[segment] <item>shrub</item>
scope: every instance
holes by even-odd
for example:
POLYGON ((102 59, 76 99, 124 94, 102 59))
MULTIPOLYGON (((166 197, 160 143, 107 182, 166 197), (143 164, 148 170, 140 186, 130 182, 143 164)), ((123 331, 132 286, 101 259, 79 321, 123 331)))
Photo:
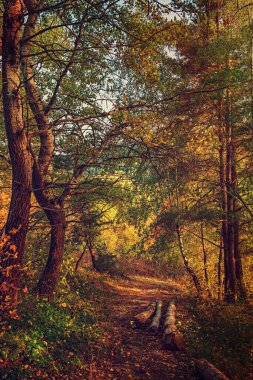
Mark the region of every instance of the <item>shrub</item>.
POLYGON ((186 321, 185 318, 180 328, 184 333, 187 338, 190 348, 194 351, 195 355, 206 358, 224 372, 232 379, 246 379, 252 368, 252 346, 253 342, 252 317, 248 306, 239 304, 231 305, 215 302, 209 305, 203 303, 199 304, 192 299, 189 309, 193 318, 186 321))
POLYGON ((60 300, 49 303, 45 301, 34 301, 30 296, 20 305, 19 314, 19 319, 12 320, 7 330, 3 331, 1 335, 0 362, 0 377, 4 379, 25 379, 52 378, 56 377, 58 379, 71 377, 78 369, 85 368, 87 356, 89 353, 89 343, 98 338, 98 330, 95 323, 94 311, 88 302, 71 293, 64 301, 60 300))

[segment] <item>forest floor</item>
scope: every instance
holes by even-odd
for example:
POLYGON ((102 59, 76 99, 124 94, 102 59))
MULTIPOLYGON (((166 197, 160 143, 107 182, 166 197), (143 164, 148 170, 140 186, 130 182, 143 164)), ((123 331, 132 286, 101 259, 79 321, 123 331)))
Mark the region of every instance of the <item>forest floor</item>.
POLYGON ((197 298, 195 293, 184 278, 176 280, 169 278, 165 280, 140 276, 116 277, 84 270, 80 273, 68 276, 67 282, 63 284, 56 298, 49 303, 47 300, 36 300, 33 294, 27 293, 18 309, 18 318, 13 318, 1 332, 0 357, 0 378, 10 380, 38 380, 42 379, 63 380, 121 380, 132 379, 137 380, 198 379, 196 368, 196 359, 205 358, 222 371, 232 380, 253 380, 253 310, 252 305, 241 302, 234 304, 227 304, 221 301, 197 298), (158 299, 163 300, 163 318, 170 300, 176 299, 176 325, 185 338, 185 351, 169 351, 162 342, 162 330, 156 336, 146 329, 136 329, 133 320, 134 316, 140 312, 152 301, 158 299))
MULTIPOLYGON (((169 302, 172 298, 176 298, 176 304, 178 313, 182 320, 186 311, 184 307, 184 301, 182 287, 170 279, 170 282, 144 277, 132 276, 126 279, 109 280, 103 283, 103 295, 100 304, 102 318, 99 322, 105 332, 103 335, 103 342, 102 346, 93 347, 92 361, 90 365, 89 380, 112 379, 117 379, 121 380, 130 379, 143 380, 151 379, 155 380, 178 379, 197 379, 195 367, 195 361, 187 349, 187 345, 185 351, 170 351, 162 344, 162 330, 157 336, 146 330, 135 328, 133 321, 134 315, 141 311, 152 301, 156 299, 163 299, 163 312, 167 307, 169 302)), ((183 322, 179 320, 178 322, 179 326, 183 322)))

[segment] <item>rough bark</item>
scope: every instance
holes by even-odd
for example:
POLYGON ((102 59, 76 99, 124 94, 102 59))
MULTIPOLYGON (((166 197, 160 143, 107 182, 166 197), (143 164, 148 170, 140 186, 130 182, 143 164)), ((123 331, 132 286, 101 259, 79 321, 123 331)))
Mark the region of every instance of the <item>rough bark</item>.
POLYGON ((175 302, 173 299, 169 304, 166 314, 165 318, 164 327, 163 340, 166 345, 169 349, 175 350, 183 350, 184 348, 184 342, 183 337, 178 331, 176 325, 176 309, 175 302))
POLYGON ((197 368, 198 374, 202 380, 229 380, 227 376, 226 376, 214 366, 206 360, 204 359, 199 359, 196 364, 197 364, 197 368))
POLYGON ((193 281, 197 291, 199 294, 202 293, 202 288, 199 281, 197 276, 193 269, 189 264, 188 260, 184 251, 183 244, 181 236, 180 229, 179 225, 177 223, 176 228, 177 233, 179 248, 180 252, 184 262, 185 266, 193 281))
POLYGON ((158 332, 161 320, 162 312, 162 301, 158 299, 156 307, 156 311, 153 318, 151 323, 149 327, 149 330, 155 333, 157 333, 158 332))
POLYGON ((8 293, 8 287, 17 288, 20 280, 20 268, 22 264, 28 227, 31 196, 32 181, 31 158, 27 135, 27 131, 24 124, 23 115, 21 93, 20 66, 21 59, 20 52, 20 46, 22 35, 22 23, 23 21, 22 2, 18 0, 12 1, 4 1, 3 28, 2 51, 2 75, 3 105, 5 125, 12 168, 12 192, 11 199, 7 221, 5 228, 5 234, 9 236, 8 242, 3 248, 1 262, 1 271, 0 282, 8 281, 6 290, 8 293), (6 270, 9 266, 8 274, 6 277, 6 270))
POLYGON ((134 320, 136 327, 144 327, 147 323, 147 322, 152 316, 155 312, 157 303, 157 301, 155 301, 148 305, 148 306, 145 310, 138 314, 134 317, 134 320))
POLYGON ((38 191, 36 198, 39 202, 40 206, 44 209, 50 223, 51 230, 50 241, 50 247, 47 261, 43 272, 37 285, 35 289, 36 292, 41 295, 46 294, 50 296, 55 290, 60 273, 60 270, 63 258, 65 237, 66 223, 65 213, 62 205, 59 200, 54 201, 52 200, 48 201, 47 198, 44 203, 38 191))
POLYGON ((62 198, 53 197, 47 187, 47 177, 50 165, 52 161, 54 149, 53 133, 49 121, 46 109, 40 95, 35 82, 34 75, 30 58, 31 48, 30 38, 33 33, 37 18, 38 18, 36 1, 32 0, 25 0, 24 2, 29 12, 24 31, 22 54, 23 58, 22 63, 22 72, 24 80, 27 99, 37 125, 39 133, 40 147, 38 157, 34 159, 32 178, 32 183, 35 196, 40 207, 44 210, 50 224, 51 232, 51 238, 49 254, 46 265, 35 291, 41 294, 46 294, 50 295, 54 292, 60 272, 64 249, 66 222, 62 198))

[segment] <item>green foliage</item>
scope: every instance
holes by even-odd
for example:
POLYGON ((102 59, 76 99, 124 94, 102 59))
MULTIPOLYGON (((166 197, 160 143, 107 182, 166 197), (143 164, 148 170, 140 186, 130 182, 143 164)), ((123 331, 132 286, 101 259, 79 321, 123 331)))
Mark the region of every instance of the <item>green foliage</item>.
POLYGON ((211 362, 228 375, 232 379, 238 379, 247 378, 252 368, 253 363, 252 352, 253 337, 252 330, 252 311, 249 306, 241 305, 230 305, 217 303, 213 302, 212 304, 197 303, 196 300, 191 300, 191 303, 187 306, 193 318, 186 321, 184 316, 184 321, 180 327, 181 331, 185 334, 190 348, 196 356, 205 358, 211 362))
MULTIPOLYGON (((22 304, 19 311, 20 318, 12 322, 7 330, 2 333, 0 357, 1 364, 0 375, 2 379, 26 379, 63 377, 64 373, 71 377, 77 369, 85 368, 85 358, 89 352, 89 344, 98 338, 98 330, 96 326, 96 319, 90 304, 77 296, 76 294, 70 293, 64 302, 60 299, 51 303, 41 300, 36 302, 29 297, 22 304)), ((79 278, 79 282, 75 287, 76 291, 81 290, 83 284, 79 278)))

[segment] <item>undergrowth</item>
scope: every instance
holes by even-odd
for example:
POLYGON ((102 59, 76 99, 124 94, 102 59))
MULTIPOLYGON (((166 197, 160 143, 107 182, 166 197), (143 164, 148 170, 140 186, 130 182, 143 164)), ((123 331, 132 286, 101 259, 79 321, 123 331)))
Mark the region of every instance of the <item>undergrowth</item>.
POLYGON ((208 304, 204 303, 198 303, 195 299, 187 304, 190 317, 186 320, 185 316, 181 317, 183 321, 180 327, 188 342, 190 348, 196 357, 201 357, 207 359, 225 373, 230 379, 239 380, 252 378, 253 368, 253 328, 253 322, 252 311, 249 306, 242 304, 236 304, 232 305, 222 303, 214 302, 208 304))
POLYGON ((51 303, 44 300, 35 300, 33 295, 28 295, 18 307, 18 319, 12 319, 6 329, 1 332, 0 363, 0 378, 13 380, 36 379, 68 379, 81 378, 89 369, 90 345, 99 339, 100 332, 97 324, 96 309, 93 302, 87 301, 96 290, 89 281, 85 281, 83 277, 77 275, 68 277, 68 293, 57 294, 51 303))

